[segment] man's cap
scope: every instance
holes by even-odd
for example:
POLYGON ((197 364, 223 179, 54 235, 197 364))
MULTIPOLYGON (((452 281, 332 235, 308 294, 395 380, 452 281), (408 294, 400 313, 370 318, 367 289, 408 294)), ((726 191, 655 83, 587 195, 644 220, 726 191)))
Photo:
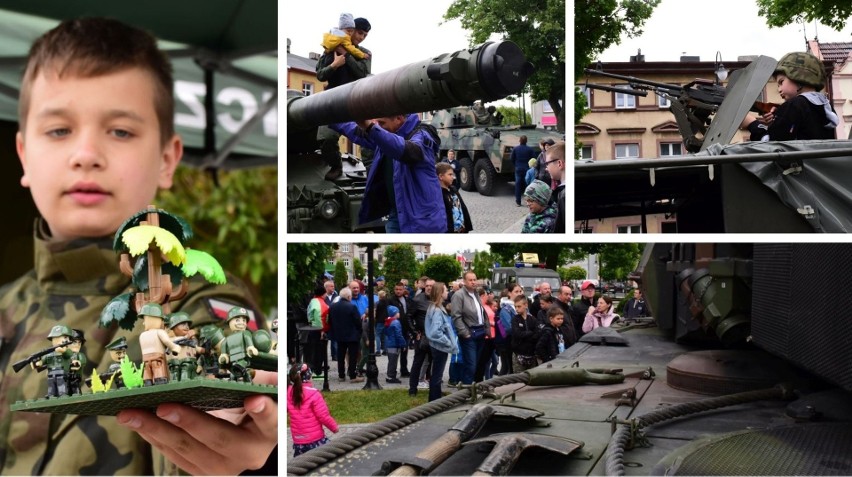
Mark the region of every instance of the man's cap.
POLYGON ((349 13, 343 13, 340 15, 338 28, 342 29, 353 28, 357 28, 353 19, 353 15, 349 13))
POLYGON ((524 196, 540 204, 546 206, 550 200, 551 194, 550 186, 539 180, 535 180, 525 189, 524 196))
POLYGON ((382 282, 386 281, 384 276, 380 276, 375 279, 375 283, 382 282))
POLYGON ((584 290, 590 287, 592 288, 596 288, 595 283, 590 280, 586 280, 584 281, 583 281, 580 288, 582 289, 580 290, 584 290))
POLYGON ((121 350, 126 350, 128 346, 127 343, 126 337, 119 337, 107 345, 106 349, 114 351, 121 350))
POLYGON ((371 30, 371 26, 370 22, 366 19, 362 17, 359 17, 354 19, 354 24, 356 29, 366 31, 364 32, 368 32, 371 30))
POLYGON ((392 317, 399 313, 399 308, 393 305, 389 305, 387 309, 388 317, 392 317))

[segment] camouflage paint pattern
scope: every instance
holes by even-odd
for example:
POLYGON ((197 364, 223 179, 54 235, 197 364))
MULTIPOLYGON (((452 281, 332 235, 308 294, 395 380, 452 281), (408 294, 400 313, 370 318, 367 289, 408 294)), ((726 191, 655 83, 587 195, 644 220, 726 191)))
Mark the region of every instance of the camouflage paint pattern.
MULTIPOLYGON (((115 327, 106 330, 98 327, 99 312, 113 296, 129 291, 130 279, 119 272, 117 256, 111 248, 111 239, 55 244, 35 238, 35 269, 0 289, 0 448, 0 468, 3 474, 31 475, 50 474, 73 475, 130 475, 171 474, 178 470, 135 433, 116 423, 115 417, 63 415, 9 411, 9 405, 19 400, 32 399, 44 396, 47 385, 45 375, 26 369, 14 374, 10 364, 45 347, 45 337, 56 323, 83 330, 88 340, 83 350, 89 359, 82 373, 87 376, 94 370, 105 371, 112 361, 104 347, 120 335, 127 336, 129 357, 136 362, 140 361, 138 337, 142 330, 141 323, 130 333, 115 327)), ((190 280, 190 291, 184 299, 173 303, 173 311, 186 311, 194 321, 210 321, 211 316, 204 302, 206 298, 215 297, 246 304, 248 293, 229 276, 229 285, 212 285, 202 280, 190 280)))

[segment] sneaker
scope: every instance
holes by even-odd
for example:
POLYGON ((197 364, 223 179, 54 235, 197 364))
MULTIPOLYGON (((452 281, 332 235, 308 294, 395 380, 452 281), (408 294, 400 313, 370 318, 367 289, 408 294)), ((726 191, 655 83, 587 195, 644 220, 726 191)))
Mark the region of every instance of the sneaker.
POLYGON ((420 381, 417 387, 419 388, 417 389, 429 389, 429 383, 425 381, 420 381))
POLYGON ((339 377, 338 380, 340 382, 344 382, 346 381, 346 377, 339 377))
POLYGON ((359 376, 350 380, 350 383, 358 383, 366 381, 364 380, 366 379, 362 376, 359 376))
POLYGON ((385 379, 386 383, 401 384, 403 383, 398 379, 394 378, 395 379, 387 378, 385 379))

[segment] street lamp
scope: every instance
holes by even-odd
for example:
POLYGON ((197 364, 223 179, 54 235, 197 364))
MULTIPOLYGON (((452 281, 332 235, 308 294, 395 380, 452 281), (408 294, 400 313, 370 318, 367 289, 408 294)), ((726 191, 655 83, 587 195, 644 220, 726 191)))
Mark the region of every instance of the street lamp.
POLYGON ((378 377, 379 371, 376 363, 375 330, 375 304, 373 288, 374 284, 373 272, 374 270, 374 262, 373 255, 376 244, 372 243, 366 244, 367 254, 367 277, 368 313, 368 345, 369 351, 368 360, 366 368, 366 382, 363 388, 365 390, 381 390, 382 388, 378 381, 378 377))
POLYGON ((723 81, 727 79, 728 75, 728 71, 722 63, 721 51, 717 51, 715 64, 714 71, 716 79, 715 83, 718 85, 723 81))

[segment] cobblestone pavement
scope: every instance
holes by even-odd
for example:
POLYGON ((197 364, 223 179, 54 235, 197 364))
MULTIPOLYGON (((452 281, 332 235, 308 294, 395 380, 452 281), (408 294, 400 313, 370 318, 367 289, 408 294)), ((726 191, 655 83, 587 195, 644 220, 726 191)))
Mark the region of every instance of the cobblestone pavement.
MULTIPOLYGON (((328 383, 330 392, 350 391, 363 389, 365 382, 355 383, 351 383, 349 379, 344 382, 338 382, 337 361, 329 361, 329 366, 330 370, 328 383)), ((388 358, 385 356, 376 356, 376 363, 379 370, 378 382, 383 389, 407 389, 408 385, 408 378, 397 377, 404 383, 400 384, 390 384, 385 382, 386 376, 388 358)), ((364 426, 366 424, 352 424, 350 425, 341 425, 338 433, 333 434, 326 429, 326 435, 332 440, 339 438, 347 433, 364 426)), ((288 459, 293 457, 293 446, 292 437, 288 428, 286 432, 287 438, 287 445, 286 450, 288 459)), ((323 380, 319 379, 313 379, 313 386, 318 389, 323 389, 323 380)), ((449 367, 445 365, 444 376, 444 383, 447 384, 449 377, 449 367)), ((413 357, 413 351, 409 350, 408 364, 410 368, 413 357)), ((417 393, 428 393, 428 389, 420 389, 417 393)), ((335 410, 331 409, 332 417, 335 410)), ((383 392, 379 390, 375 392, 383 392)))
POLYGON ((502 179, 497 179, 494 188, 494 196, 484 196, 475 191, 461 191, 461 194, 471 216, 474 229, 472 233, 520 233, 523 222, 529 211, 527 207, 517 207, 514 201, 514 182, 507 182, 502 179))

